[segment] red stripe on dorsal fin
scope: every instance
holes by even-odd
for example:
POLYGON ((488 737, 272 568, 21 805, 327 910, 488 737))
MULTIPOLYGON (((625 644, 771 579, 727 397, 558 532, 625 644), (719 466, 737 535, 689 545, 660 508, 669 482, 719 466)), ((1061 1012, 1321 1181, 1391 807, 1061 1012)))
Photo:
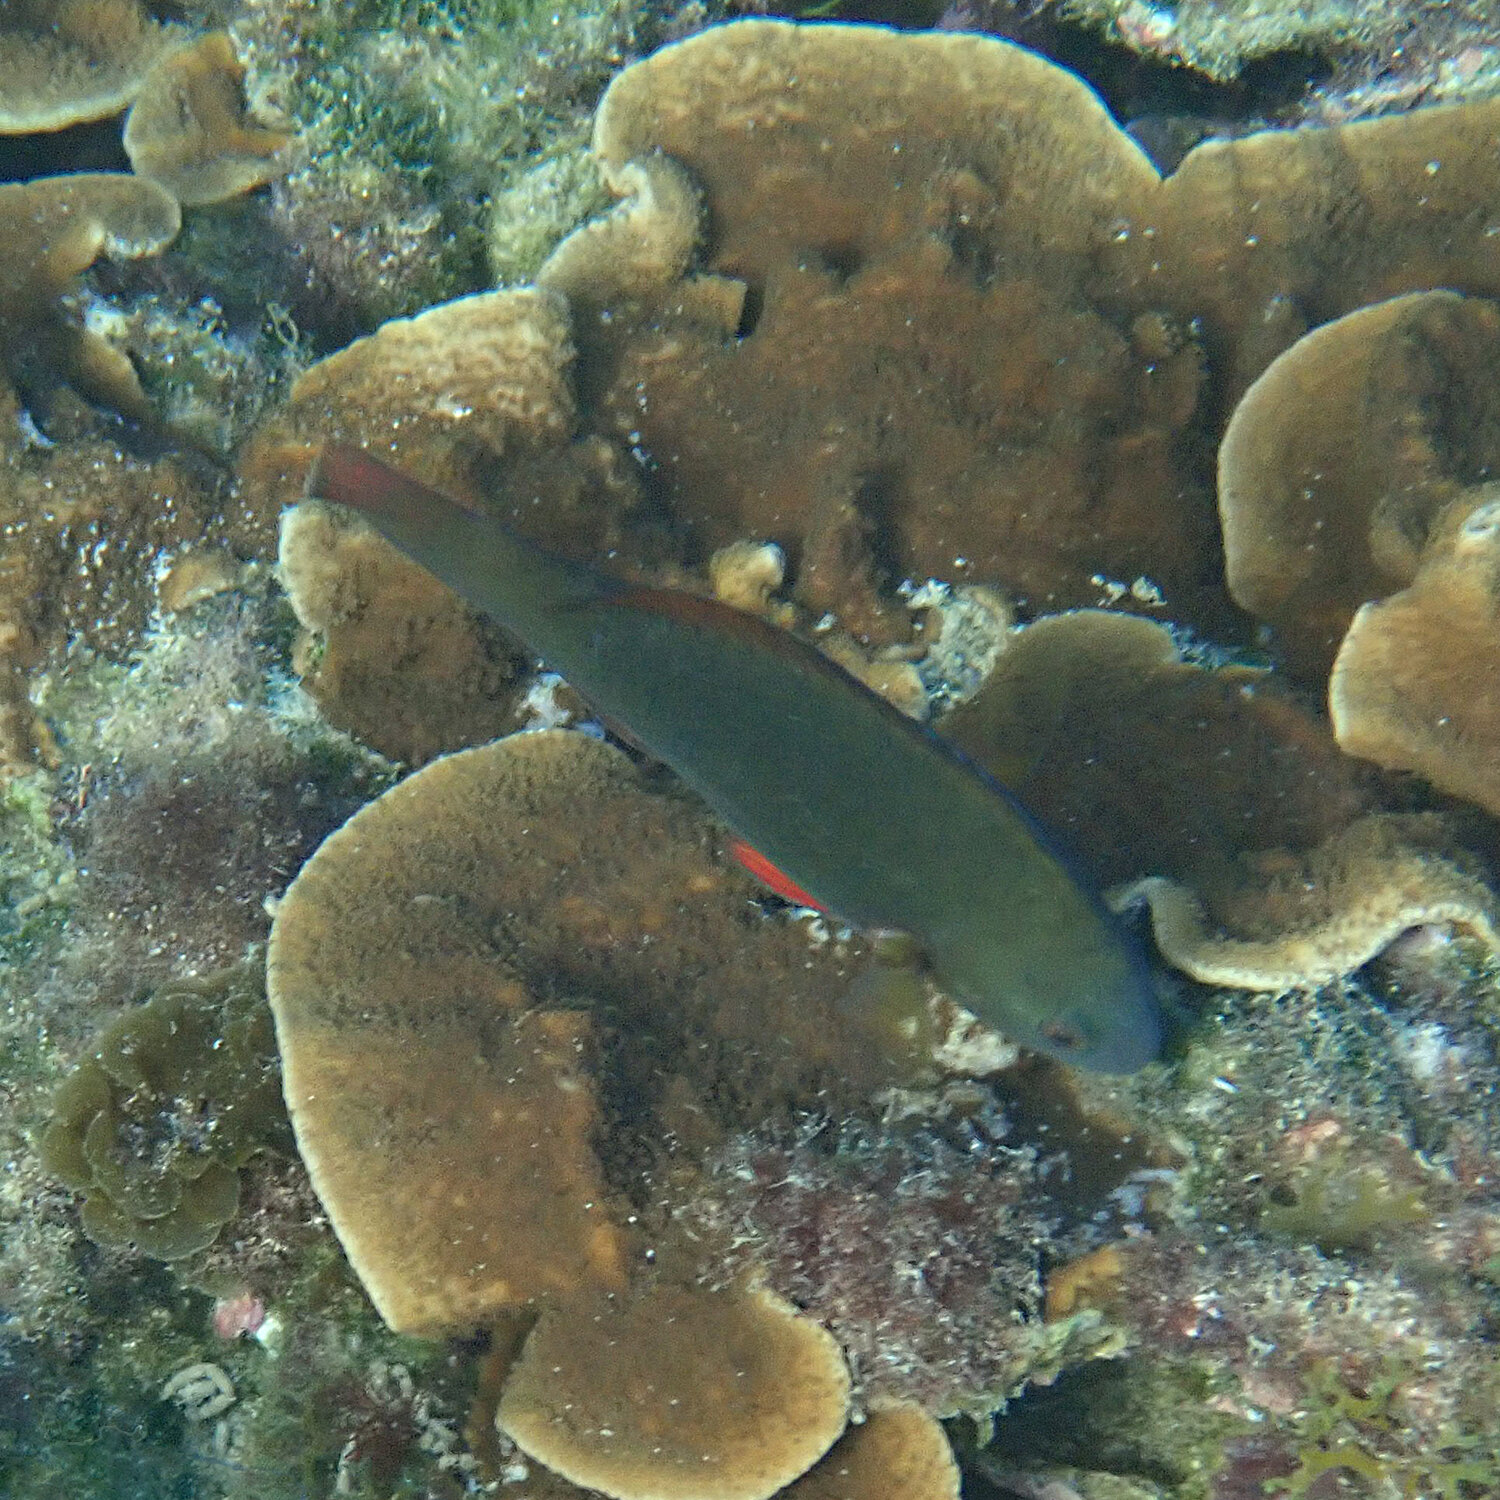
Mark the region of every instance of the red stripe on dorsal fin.
POLYGON ((768 859, 743 840, 731 838, 728 843, 728 853, 752 875, 776 894, 797 905, 811 908, 827 914, 827 908, 809 893, 795 883, 768 859))

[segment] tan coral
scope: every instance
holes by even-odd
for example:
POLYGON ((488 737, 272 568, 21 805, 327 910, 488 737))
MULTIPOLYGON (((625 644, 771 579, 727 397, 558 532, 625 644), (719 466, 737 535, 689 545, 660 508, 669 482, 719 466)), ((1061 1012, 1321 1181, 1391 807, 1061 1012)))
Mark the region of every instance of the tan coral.
POLYGON ((655 291, 680 277, 689 265, 702 230, 702 202, 687 172, 670 158, 658 155, 644 160, 605 163, 605 184, 622 202, 604 216, 581 227, 558 246, 538 273, 537 284, 565 295, 572 304, 605 306, 655 291))
POLYGON ((960 1500, 960 1474, 946 1435, 940 1423, 917 1407, 909 1404, 876 1409, 861 1423, 851 1427, 816 1466, 782 1493, 782 1500, 960 1500))
POLYGON ((210 205, 270 181, 285 168, 281 155, 292 139, 291 131, 251 118, 243 94, 244 67, 239 63, 227 32, 214 32, 164 55, 151 67, 138 92, 124 128, 124 146, 135 173, 161 183, 185 206, 210 205))
POLYGON ((627 1246, 605 1180, 638 1180, 644 1164, 685 1136, 712 1141, 816 1087, 827 1097, 859 1098, 895 1071, 842 1012, 851 953, 836 943, 812 950, 798 928, 747 919, 748 879, 713 856, 704 819, 691 805, 645 792, 625 756, 587 735, 547 730, 439 759, 367 807, 324 844, 291 886, 275 918, 269 957, 269 985, 297 1139, 337 1232, 381 1312, 396 1328, 458 1331, 515 1305, 618 1284, 627 1246), (613 1096, 633 1100, 626 1117, 599 1117, 595 1076, 606 1058, 613 1096))
MULTIPOLYGON (((244 500, 262 517, 301 498, 312 456, 322 441, 358 442, 406 467, 426 482, 488 507, 544 542, 587 553, 608 548, 638 493, 620 456, 598 439, 574 436, 576 414, 570 375, 572 352, 566 314, 558 297, 528 289, 475 295, 393 323, 309 368, 293 386, 289 404, 257 436, 242 463, 244 500)), ((301 618, 318 640, 302 657, 310 688, 329 717, 398 759, 414 760, 502 732, 510 723, 511 703, 499 692, 514 676, 515 656, 495 632, 445 588, 374 536, 310 514, 290 521, 283 535, 282 562, 301 618)))
POLYGON ((1221 404, 1230 406, 1268 363, 1307 328, 1400 294, 1440 287, 1500 296, 1500 268, 1492 209, 1500 179, 1500 97, 1337 126, 1262 132, 1232 140, 1211 140, 1190 151, 1144 215, 1132 215, 1131 234, 1117 246, 1122 262, 1133 261, 1138 294, 1179 315, 1203 317, 1218 349, 1221 404))
POLYGON ((1372 814, 1360 820, 1260 887, 1245 889, 1228 908, 1223 928, 1208 919, 1201 903, 1187 887, 1159 877, 1147 878, 1117 893, 1121 905, 1138 898, 1148 901, 1156 943, 1170 962, 1202 983, 1272 991, 1317 987, 1360 969, 1406 930, 1427 925, 1455 926, 1468 931, 1495 954, 1500 954, 1500 913, 1494 896, 1469 859, 1450 850, 1436 818, 1372 814))
POLYGON ((788 548, 797 600, 820 611, 820 571, 855 633, 875 637, 900 616, 880 613, 881 589, 905 578, 973 573, 1002 583, 1036 609, 1093 601, 1093 577, 1153 578, 1180 619, 1224 619, 1203 563, 1213 536, 1196 453, 1248 382, 1311 325, 1391 294, 1446 284, 1477 293, 1500 291, 1500 269, 1486 215, 1497 185, 1500 101, 1339 128, 1276 132, 1201 147, 1163 180, 1075 76, 995 39, 750 20, 712 29, 627 68, 608 89, 596 116, 595 153, 626 204, 564 244, 541 274, 577 302, 583 369, 599 372, 602 430, 650 455, 665 498, 708 548, 747 534, 773 537, 788 548), (701 192, 706 232, 679 273, 696 206, 685 193, 661 190, 675 161, 701 192))
POLYGON ((0 220, 11 231, 0 266, 0 361, 32 383, 66 381, 86 396, 137 420, 150 421, 152 413, 129 358, 106 339, 61 316, 56 301, 77 276, 102 256, 123 261, 157 253, 174 238, 180 227, 180 208, 171 194, 157 184, 127 174, 80 173, 0 186, 0 220))
POLYGON ((1233 666, 1210 670, 1181 659, 1166 628, 1134 617, 1095 611, 1042 619, 1018 632, 976 700, 951 714, 943 726, 963 749, 994 771, 1073 851, 1102 887, 1120 886, 1120 900, 1149 899, 1158 945, 1172 963, 1205 982, 1268 989, 1322 982, 1357 968, 1408 927, 1429 922, 1456 922, 1493 944, 1493 895, 1451 844, 1441 820, 1380 816, 1358 767, 1339 752, 1328 729, 1262 672, 1233 666))
POLYGON ((246 502, 265 514, 300 500, 314 453, 323 442, 355 443, 466 501, 483 505, 550 546, 586 550, 611 546, 621 519, 639 499, 627 459, 600 438, 576 434, 577 412, 572 387, 573 352, 567 310, 556 294, 524 288, 468 296, 390 323, 309 368, 293 385, 288 404, 257 434, 241 464, 246 502))
POLYGON ((151 18, 139 0, 8 0, 0 25, 0 135, 57 130, 76 123, 107 117, 123 109, 136 93, 151 63, 173 41, 178 28, 164 27, 151 18))
POLYGON ((1286 646, 1304 660, 1325 669, 1356 608, 1412 581, 1433 520, 1462 487, 1500 463, 1500 405, 1493 392, 1492 370, 1500 356, 1500 304, 1438 290, 1389 299, 1320 326, 1275 360, 1247 391, 1226 428, 1219 454, 1219 495, 1229 588, 1239 605, 1278 627, 1286 646))
POLYGON ((637 244, 660 191, 630 188, 625 169, 634 161, 656 182, 661 154, 685 167, 702 194, 710 230, 685 273, 671 276, 687 214, 672 200, 656 291, 633 273, 626 288, 603 250, 612 220, 568 240, 541 274, 585 308, 576 330, 585 366, 608 371, 597 418, 612 437, 648 452, 666 496, 708 548, 748 535, 775 537, 790 549, 800 600, 817 613, 834 606, 860 635, 885 638, 905 622, 871 588, 970 567, 1040 601, 1093 597, 1089 577, 1102 563, 1131 577, 1151 566, 1172 585, 1190 586, 1212 522, 1203 508, 1162 525, 1163 508, 1142 498, 1177 488, 1171 437, 1193 411, 1200 378, 1200 354, 1184 327, 1136 331, 1104 309, 1097 267, 1125 204, 1155 188, 1156 172, 1079 79, 1027 52, 985 37, 744 21, 705 32, 627 69, 611 85, 596 115, 595 148, 610 179, 635 194, 616 219, 637 244))
POLYGON ((293 660, 304 686, 331 722, 396 760, 419 765, 441 752, 485 741, 516 727, 517 685, 524 664, 487 621, 366 526, 341 519, 323 505, 303 504, 283 513, 278 567, 290 601, 304 630, 293 660))
POLYGON ((765 1290, 714 1292, 661 1286, 634 1300, 599 1300, 545 1314, 528 1340, 503 1392, 496 1422, 524 1451, 567 1478, 618 1500, 764 1500, 803 1473, 826 1452, 846 1425, 851 1379, 834 1339, 819 1325, 765 1290))
POLYGON ((1360 609, 1338 653, 1330 684, 1330 706, 1338 741, 1346 751, 1390 769, 1418 772, 1443 791, 1473 801, 1500 816, 1500 486, 1486 484, 1455 501, 1443 517, 1409 587, 1360 609))
POLYGON ((980 694, 942 721, 942 731, 991 770, 1065 842, 1103 887, 1148 873, 1168 874, 1202 888, 1233 889, 1244 877, 1244 852, 1316 845, 1370 805, 1358 769, 1339 752, 1330 733, 1267 672, 1233 665, 1212 670, 1184 659, 1167 627, 1135 616, 1095 610, 1045 617, 1015 632, 980 694))

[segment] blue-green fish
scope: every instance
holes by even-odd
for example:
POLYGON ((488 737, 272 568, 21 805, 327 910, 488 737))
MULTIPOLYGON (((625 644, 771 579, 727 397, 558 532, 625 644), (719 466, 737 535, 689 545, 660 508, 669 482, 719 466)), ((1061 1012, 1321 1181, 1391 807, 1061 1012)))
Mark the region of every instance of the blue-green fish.
POLYGON ((1143 954, 1017 800, 937 735, 912 721, 800 638, 743 611, 683 592, 636 586, 555 554, 352 448, 329 446, 309 481, 311 494, 357 510, 389 540, 513 634, 700 795, 729 828, 818 904, 858 927, 909 933, 922 947, 936 983, 981 1019, 1021 1044, 1083 1067, 1112 1072, 1131 1071, 1157 1055, 1162 1027, 1143 954))

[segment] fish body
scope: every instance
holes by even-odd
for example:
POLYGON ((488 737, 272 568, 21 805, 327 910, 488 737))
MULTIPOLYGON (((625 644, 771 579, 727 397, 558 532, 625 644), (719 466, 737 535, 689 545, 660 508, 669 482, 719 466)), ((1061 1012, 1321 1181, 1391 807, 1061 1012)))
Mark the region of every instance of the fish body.
POLYGON ((1014 1040, 1080 1066, 1111 1072, 1131 1071, 1157 1055, 1161 1036, 1157 1004, 1142 954, 1015 799, 937 735, 912 721, 798 637, 729 606, 676 591, 638 587, 552 553, 354 450, 331 445, 314 470, 311 493, 357 510, 398 547, 519 638, 698 793, 731 829, 820 905, 859 927, 908 931, 920 942, 937 982, 970 1010, 1014 1040))

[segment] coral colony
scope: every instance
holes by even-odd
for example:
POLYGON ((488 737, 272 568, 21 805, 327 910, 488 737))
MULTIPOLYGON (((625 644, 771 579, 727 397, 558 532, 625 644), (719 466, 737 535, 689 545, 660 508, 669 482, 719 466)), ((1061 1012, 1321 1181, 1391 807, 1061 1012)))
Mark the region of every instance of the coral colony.
POLYGON ((1486 1500, 1500 1494, 1500 783, 1499 96, 1488 6, 986 1, 876 25, 734 16, 725 4, 532 6, 524 0, 20 0, 0 16, 0 946, 0 1492, 93 1497, 948 1500, 964 1493, 1088 1500, 1486 1500), (439 515, 464 535, 540 558, 589 621, 549 631, 487 590, 483 550, 436 544, 439 515), (962 796, 932 810, 940 736, 1021 834, 983 859, 962 796), (1011 937, 984 923, 992 993, 963 972, 961 918, 998 888, 1014 910, 1051 889, 1011 937), (1126 955, 1137 991, 1088 984, 1094 1009, 1045 1005, 1076 943, 1086 977, 1126 955), (877 725, 819 762, 794 727, 833 700, 877 725), (399 500, 401 547, 463 576, 456 595, 356 514, 399 500), (888 744, 923 747, 893 786, 888 744))

